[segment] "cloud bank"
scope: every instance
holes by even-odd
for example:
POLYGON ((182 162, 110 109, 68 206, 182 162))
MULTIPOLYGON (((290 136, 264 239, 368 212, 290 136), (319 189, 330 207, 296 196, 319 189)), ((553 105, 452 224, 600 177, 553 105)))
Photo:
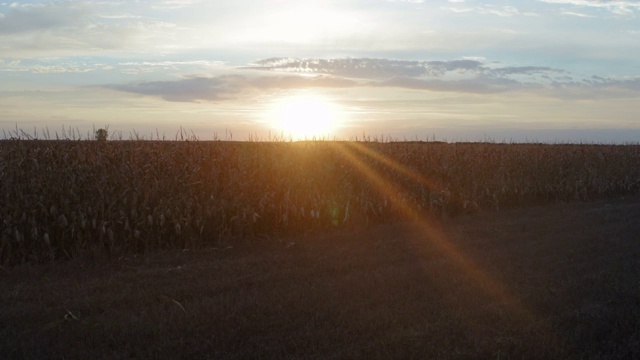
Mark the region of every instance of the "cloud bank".
POLYGON ((355 82, 351 80, 324 76, 312 77, 290 76, 249 77, 242 75, 224 75, 216 77, 195 77, 171 81, 161 81, 143 82, 121 85, 108 85, 110 89, 145 95, 158 96, 168 101, 191 102, 200 100, 215 101, 234 99, 244 96, 249 96, 256 92, 277 89, 295 89, 324 87, 331 88, 341 88, 355 86, 355 82))
POLYGON ((482 70, 482 63, 474 60, 428 61, 413 61, 380 59, 358 58, 334 59, 308 59, 286 58, 272 58, 257 61, 246 69, 256 70, 327 74, 347 77, 373 79, 401 76, 415 77, 420 76, 441 76, 450 71, 464 72, 468 71, 477 72, 482 70))
POLYGON ((251 96, 276 89, 339 88, 365 87, 376 88, 400 88, 420 91, 451 92, 474 94, 492 94, 512 92, 527 92, 538 95, 560 98, 632 97, 640 96, 640 78, 615 79, 595 76, 581 78, 565 70, 541 66, 502 66, 498 63, 483 61, 479 59, 460 59, 445 61, 415 61, 368 58, 303 59, 295 58, 270 58, 256 61, 247 66, 236 68, 238 73, 212 77, 196 76, 168 81, 139 82, 121 85, 108 85, 110 89, 139 94, 159 97, 169 101, 221 101, 251 96))

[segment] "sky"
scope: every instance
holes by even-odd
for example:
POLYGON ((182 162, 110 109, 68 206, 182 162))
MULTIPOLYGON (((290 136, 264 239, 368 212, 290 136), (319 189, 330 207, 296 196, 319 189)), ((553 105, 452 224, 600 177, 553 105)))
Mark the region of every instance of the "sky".
POLYGON ((112 138, 174 138, 180 130, 204 140, 217 139, 245 140, 284 137, 298 139, 316 137, 348 139, 365 136, 400 140, 585 142, 612 143, 640 142, 640 0, 548 0, 520 1, 430 0, 245 0, 223 1, 174 0, 94 1, 35 1, 0 2, 0 128, 5 138, 17 132, 41 138, 46 134, 76 133, 87 138, 95 129, 107 127, 112 138))

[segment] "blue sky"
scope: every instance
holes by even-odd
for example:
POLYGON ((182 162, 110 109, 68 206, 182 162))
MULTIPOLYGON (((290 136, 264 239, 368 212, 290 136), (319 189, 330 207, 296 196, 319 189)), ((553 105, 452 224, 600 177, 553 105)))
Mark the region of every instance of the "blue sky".
POLYGON ((288 114, 303 122, 332 122, 332 127, 322 129, 322 135, 349 138, 363 133, 411 139, 437 138, 450 140, 640 142, 640 1, 570 0, 517 1, 427 0, 257 1, 140 0, 136 1, 25 1, 0 3, 0 127, 7 132, 20 128, 28 132, 74 128, 83 133, 108 125, 111 133, 166 134, 170 139, 181 126, 206 139, 232 131, 235 140, 290 131, 278 117, 288 114))

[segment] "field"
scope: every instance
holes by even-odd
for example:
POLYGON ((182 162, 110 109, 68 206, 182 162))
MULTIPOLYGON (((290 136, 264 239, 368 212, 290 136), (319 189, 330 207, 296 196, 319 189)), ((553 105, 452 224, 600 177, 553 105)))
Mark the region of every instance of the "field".
POLYGON ((112 257, 169 248, 197 248, 256 241, 323 230, 403 220, 417 221, 425 216, 443 218, 469 213, 560 201, 590 200, 619 195, 634 194, 640 190, 640 145, 540 145, 344 142, 244 143, 181 141, 40 141, 9 140, 0 143, 0 264, 7 265, 48 262, 73 258, 86 253, 106 252, 112 257))
POLYGON ((7 358, 122 358, 424 359, 521 359, 525 358, 628 359, 640 357, 640 197, 640 146, 591 145, 391 143, 74 142, 0 141, 0 176, 3 266, 0 270, 0 352, 7 358))

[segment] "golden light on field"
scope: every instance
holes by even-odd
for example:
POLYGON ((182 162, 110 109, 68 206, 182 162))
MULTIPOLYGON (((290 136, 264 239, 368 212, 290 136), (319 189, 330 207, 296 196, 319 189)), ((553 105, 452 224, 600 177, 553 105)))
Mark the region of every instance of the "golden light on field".
POLYGON ((345 120, 345 112, 340 106, 329 99, 320 95, 312 94, 299 94, 281 98, 274 102, 269 112, 267 121, 272 129, 277 133, 296 140, 328 138, 332 138, 345 120))

